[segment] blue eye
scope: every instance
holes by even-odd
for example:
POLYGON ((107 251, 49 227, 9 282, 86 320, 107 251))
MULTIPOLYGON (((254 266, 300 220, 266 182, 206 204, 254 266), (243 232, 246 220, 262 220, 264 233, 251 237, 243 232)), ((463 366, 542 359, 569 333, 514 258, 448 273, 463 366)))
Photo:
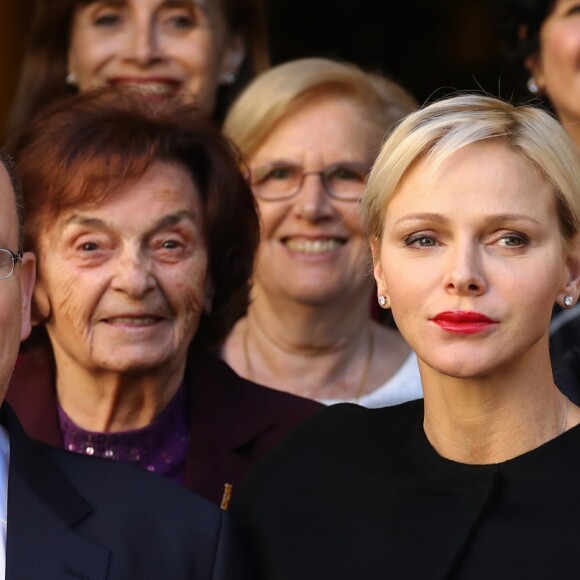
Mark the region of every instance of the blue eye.
POLYGON ((529 243, 529 239, 527 237, 520 234, 506 234, 499 240, 500 244, 507 247, 518 247, 526 245, 529 243))
POLYGON ((431 236, 421 235, 413 235, 415 236, 410 236, 404 239, 405 245, 411 247, 418 247, 423 248, 434 247, 438 244, 435 238, 431 236))

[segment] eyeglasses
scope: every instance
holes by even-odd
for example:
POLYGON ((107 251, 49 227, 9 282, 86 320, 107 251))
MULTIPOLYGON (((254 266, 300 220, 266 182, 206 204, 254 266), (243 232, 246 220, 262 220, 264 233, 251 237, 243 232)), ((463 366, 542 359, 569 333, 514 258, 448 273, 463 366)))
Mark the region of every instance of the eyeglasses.
POLYGON ((9 278, 12 274, 15 268, 16 263, 20 263, 23 257, 22 251, 16 254, 11 251, 12 250, 0 248, 0 280, 2 279, 9 278))
POLYGON ((305 177, 309 175, 319 175, 325 191, 330 197, 343 201, 358 201, 362 198, 369 169, 368 165, 352 163, 343 163, 329 166, 319 171, 305 171, 301 166, 281 163, 274 163, 251 169, 250 180, 255 195, 260 199, 266 201, 281 201, 289 199, 298 194, 303 185, 305 177))

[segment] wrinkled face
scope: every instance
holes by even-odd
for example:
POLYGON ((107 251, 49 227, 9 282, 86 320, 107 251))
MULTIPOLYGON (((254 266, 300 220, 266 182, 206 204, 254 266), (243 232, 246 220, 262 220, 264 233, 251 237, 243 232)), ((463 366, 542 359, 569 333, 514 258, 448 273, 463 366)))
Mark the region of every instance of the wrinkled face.
POLYGON ((46 325, 58 365, 76 365, 91 373, 107 372, 120 373, 143 372, 161 368, 175 369, 184 364, 187 349, 198 327, 207 289, 207 255, 204 239, 200 196, 187 171, 182 166, 157 162, 137 181, 128 185, 98 207, 81 207, 64 213, 41 234, 39 242, 39 281, 34 295, 40 315, 47 319, 46 325))
MULTIPOLYGON (((336 298, 366 300, 369 292, 368 262, 369 254, 368 243, 361 229, 359 202, 335 199, 326 192, 320 176, 312 174, 305 176, 298 194, 288 199, 273 201, 264 201, 257 197, 258 206, 262 224, 262 236, 254 277, 256 291, 308 304, 325 304, 336 298)), ((380 138, 363 117, 357 105, 347 99, 326 96, 308 102, 278 123, 250 160, 252 176, 265 166, 274 166, 267 187, 274 189, 288 176, 287 166, 301 167, 306 172, 317 172, 333 166, 346 168, 335 175, 334 182, 337 189, 351 186, 355 192, 361 190, 361 183, 372 163, 380 138), (348 168, 362 168, 362 178, 348 168)), ((253 185, 254 193, 258 195, 259 189, 253 185)))
POLYGON ((375 248, 375 274, 379 293, 389 297, 395 319, 402 333, 422 363, 443 374, 462 378, 485 376, 500 368, 531 360, 535 355, 547 356, 549 322, 554 301, 561 303, 566 293, 577 296, 578 259, 565 254, 556 213, 554 196, 529 163, 504 145, 495 143, 467 145, 453 154, 436 169, 423 160, 412 166, 387 206, 383 238, 375 248))
POLYGON ((69 68, 81 92, 106 85, 121 85, 135 88, 151 99, 161 99, 178 95, 191 96, 205 110, 212 111, 218 85, 224 82, 229 72, 235 74, 243 58, 244 52, 241 39, 228 36, 219 0, 111 0, 94 2, 76 7, 73 17, 68 59, 69 68))
POLYGON ((528 65, 539 87, 548 97, 553 105, 558 116, 563 124, 580 121, 580 0, 557 0, 553 9, 542 25, 540 32, 540 53, 528 60, 528 65))
MULTIPOLYGON (((0 403, 3 398, 17 357, 20 341, 25 339, 30 331, 30 301, 34 284, 35 272, 34 256, 27 252, 23 258, 21 264, 16 264, 14 271, 11 276, 0 280, 0 326, 2 330, 0 337, 0 403)), ((18 250, 18 226, 14 193, 8 174, 4 166, 0 162, 0 247, 11 250, 15 254, 18 250)))

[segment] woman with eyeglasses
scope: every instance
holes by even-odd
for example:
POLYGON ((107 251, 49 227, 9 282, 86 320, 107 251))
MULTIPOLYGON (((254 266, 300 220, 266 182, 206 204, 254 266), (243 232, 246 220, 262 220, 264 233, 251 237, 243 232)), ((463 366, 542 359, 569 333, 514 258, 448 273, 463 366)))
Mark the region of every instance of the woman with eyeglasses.
POLYGON ((373 286, 369 271, 369 247, 360 222, 360 202, 368 173, 385 133, 416 106, 414 100, 397 84, 377 75, 367 74, 352 65, 321 59, 303 59, 281 65, 258 77, 235 103, 225 121, 225 132, 240 149, 248 164, 248 175, 261 217, 262 235, 255 266, 251 302, 246 316, 238 322, 224 344, 222 356, 240 375, 272 387, 330 404, 347 400, 374 408, 421 397, 416 359, 397 331, 381 326, 372 320, 369 307, 373 286))

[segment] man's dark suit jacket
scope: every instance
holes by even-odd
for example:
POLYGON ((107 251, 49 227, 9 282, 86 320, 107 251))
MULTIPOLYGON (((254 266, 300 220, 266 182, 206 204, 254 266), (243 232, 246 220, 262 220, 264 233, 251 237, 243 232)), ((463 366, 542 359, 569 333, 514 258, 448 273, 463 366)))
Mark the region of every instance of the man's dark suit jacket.
MULTIPOLYGON (((251 466, 276 446, 292 430, 304 420, 321 410, 323 406, 315 402, 261 386, 240 377, 224 362, 203 351, 191 351, 184 379, 189 407, 190 441, 185 469, 185 486, 220 506, 226 484, 232 485, 234 497, 237 487, 251 466)), ((62 439, 57 410, 54 363, 50 349, 37 347, 19 356, 6 399, 17 414, 28 435, 51 445, 62 447, 62 439)))
POLYGON ((163 479, 130 465, 73 454, 29 439, 11 410, 4 402, 0 416, 9 433, 10 447, 7 524, 6 580, 158 580, 162 579, 187 580, 235 580, 243 576, 233 556, 224 512, 205 500, 163 479))

